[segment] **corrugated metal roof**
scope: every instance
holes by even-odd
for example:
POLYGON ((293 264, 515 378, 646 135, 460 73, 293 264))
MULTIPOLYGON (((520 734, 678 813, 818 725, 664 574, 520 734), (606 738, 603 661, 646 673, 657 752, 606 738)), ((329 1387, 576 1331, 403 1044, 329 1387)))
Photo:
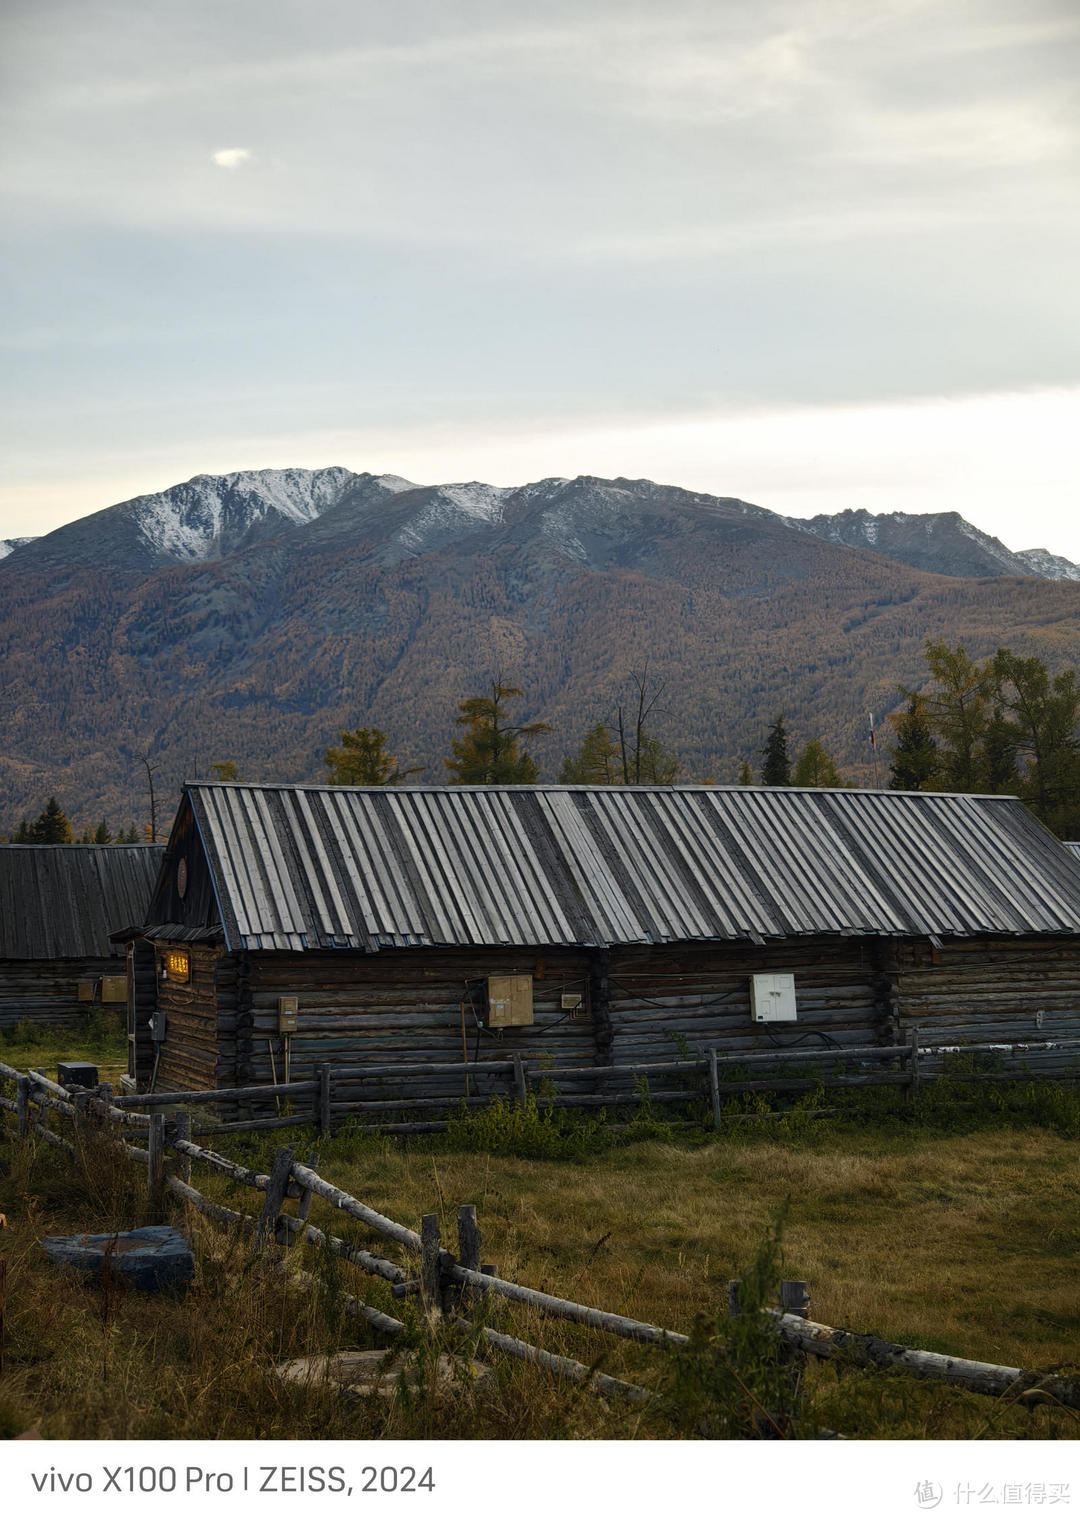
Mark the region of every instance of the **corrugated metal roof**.
POLYGON ((1080 858, 1080 841, 1065 841, 1063 846, 1074 855, 1080 858))
POLYGON ((188 793, 215 878, 228 947, 274 949, 604 944, 775 938, 815 934, 927 936, 1080 932, 1080 859, 1075 860, 1012 797, 729 787, 288 787, 220 784, 190 786, 188 793))
POLYGON ((144 917, 164 853, 164 845, 0 845, 0 959, 102 958, 120 952, 109 940, 110 931, 144 917))

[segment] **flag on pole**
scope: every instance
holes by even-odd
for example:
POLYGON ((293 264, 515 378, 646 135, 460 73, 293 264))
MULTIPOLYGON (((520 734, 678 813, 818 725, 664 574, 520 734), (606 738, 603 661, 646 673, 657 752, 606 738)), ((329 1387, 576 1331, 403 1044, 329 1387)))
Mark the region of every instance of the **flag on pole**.
POLYGON ((876 741, 874 727, 874 717, 872 711, 869 714, 869 739, 871 747, 876 749, 876 741))

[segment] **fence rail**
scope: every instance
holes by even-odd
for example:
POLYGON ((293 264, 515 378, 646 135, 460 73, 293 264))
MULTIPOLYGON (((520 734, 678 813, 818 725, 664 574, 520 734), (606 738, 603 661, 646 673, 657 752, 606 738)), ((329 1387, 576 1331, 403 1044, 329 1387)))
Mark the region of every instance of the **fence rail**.
MULTIPOLYGON (((317 1125, 324 1132, 337 1118, 415 1112, 425 1114, 423 1121, 383 1125, 394 1132, 439 1132, 445 1130, 455 1109, 480 1107, 495 1095, 523 1101, 530 1097, 543 1109, 619 1108, 636 1104, 705 1104, 715 1127, 735 1116, 723 1111, 723 1098, 761 1091, 790 1093, 863 1087, 902 1088, 914 1095, 929 1076, 926 1061, 943 1061, 956 1055, 1019 1057, 1050 1051, 1080 1051, 1080 1039, 958 1045, 921 1043, 917 1027, 906 1042, 735 1053, 715 1046, 703 1046, 697 1056, 661 1061, 555 1068, 517 1056, 510 1059, 337 1066, 318 1061, 313 1080, 198 1090, 109 1095, 111 1119, 136 1127, 147 1127, 152 1112, 178 1107, 218 1107, 241 1114, 202 1124, 198 1134, 317 1125), (461 1092, 428 1097, 387 1090, 386 1085, 423 1077, 462 1078, 461 1092), (469 1077, 490 1077, 499 1089, 482 1095, 469 1090, 469 1077), (592 1092, 557 1090, 564 1084, 593 1083, 592 1092), (255 1116, 254 1109, 274 1104, 273 1116, 255 1116), (894 1069, 866 1069, 888 1062, 894 1069), (293 1109, 289 1114, 279 1111, 285 1101, 293 1109), (806 1066, 819 1068, 799 1075, 806 1066)), ((1024 1071, 947 1072, 955 1081, 1011 1081, 1035 1074, 1024 1071)), ((37 1071, 26 1074, 47 1093, 63 1100, 64 1089, 37 1071)), ((20 1074, 0 1062, 0 1074, 13 1079, 20 1074)))
MULTIPOLYGON (((307 1241, 331 1252, 362 1272, 390 1283, 394 1296, 419 1295, 429 1322, 443 1321, 476 1334, 489 1348, 532 1362, 599 1392, 643 1403, 656 1396, 646 1387, 602 1374, 590 1367, 469 1318, 483 1298, 495 1297, 586 1328, 646 1345, 677 1350, 690 1342, 687 1334, 556 1296, 499 1276, 493 1266, 480 1264, 481 1238, 474 1205, 458 1208, 457 1255, 443 1247, 437 1215, 424 1215, 419 1232, 375 1210, 319 1174, 315 1164, 300 1163, 291 1147, 278 1149, 270 1174, 258 1173, 190 1140, 190 1113, 150 1115, 147 1149, 131 1145, 121 1138, 125 1109, 114 1103, 107 1085, 92 1093, 67 1090, 35 1072, 22 1073, 0 1063, 0 1076, 16 1082, 16 1099, 0 1095, 0 1111, 15 1113, 19 1143, 33 1134, 78 1156, 81 1152, 80 1134, 90 1124, 101 1134, 116 1126, 115 1140, 125 1154, 146 1168, 151 1205, 162 1206, 167 1192, 217 1222, 251 1232, 256 1252, 266 1251, 271 1242, 307 1241), (316 1198, 406 1251, 413 1265, 411 1270, 311 1224, 306 1214, 316 1198), (192 1162, 263 1195, 260 1214, 243 1214, 213 1201, 189 1183, 192 1162), (47 1120, 54 1112, 72 1123, 74 1144, 50 1129, 47 1120), (284 1209, 288 1198, 300 1200, 296 1216, 284 1209), (166 1158, 173 1158, 173 1174, 167 1172, 166 1158)), ((805 1283, 781 1283, 781 1308, 763 1310, 775 1327, 784 1355, 842 1358, 858 1366, 890 1367, 995 1397, 1010 1395, 1027 1406, 1049 1402, 1080 1411, 1080 1379, 1033 1372, 915 1349, 809 1320, 805 1283)), ((346 1296, 346 1309, 379 1333, 393 1338, 405 1329, 401 1321, 357 1297, 346 1296)), ((729 1311, 738 1312, 738 1283, 729 1283, 729 1311)))

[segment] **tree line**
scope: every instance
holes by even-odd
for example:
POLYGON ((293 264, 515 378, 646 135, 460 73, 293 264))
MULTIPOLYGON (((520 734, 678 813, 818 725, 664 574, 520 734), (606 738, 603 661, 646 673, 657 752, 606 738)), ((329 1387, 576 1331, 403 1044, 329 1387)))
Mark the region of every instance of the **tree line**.
MULTIPOLYGON (((923 688, 898 687, 904 706, 888 718, 895 740, 888 747, 890 789, 1018 795, 1043 823, 1062 837, 1080 837, 1080 686, 1072 669, 1051 677, 1043 661, 1002 649, 980 666, 963 649, 928 639, 925 652, 929 680, 923 688)), ((557 774, 559 783, 610 786, 673 784, 680 775, 681 759, 652 730, 666 686, 649 675, 648 665, 632 677, 624 701, 586 729, 575 752, 564 757, 557 774)), ((553 731, 545 721, 515 722, 514 707, 523 697, 522 690, 496 675, 488 689, 457 704, 456 734, 442 763, 449 785, 534 784, 540 775, 527 741, 553 731)), ((740 762, 737 784, 836 788, 848 785, 821 738, 810 738, 793 758, 784 714, 778 715, 765 736, 756 777, 749 759, 740 762)), ((400 764, 381 729, 365 726, 339 733, 339 743, 324 750, 323 761, 331 785, 393 786, 427 772, 427 766, 400 764)), ((105 820, 76 839, 55 797, 33 824, 23 819, 11 843, 131 843, 140 839, 133 824, 113 838, 105 820)), ((217 781, 240 781, 237 763, 229 759, 212 765, 217 781)), ((153 842, 156 826, 146 826, 141 837, 153 842)))

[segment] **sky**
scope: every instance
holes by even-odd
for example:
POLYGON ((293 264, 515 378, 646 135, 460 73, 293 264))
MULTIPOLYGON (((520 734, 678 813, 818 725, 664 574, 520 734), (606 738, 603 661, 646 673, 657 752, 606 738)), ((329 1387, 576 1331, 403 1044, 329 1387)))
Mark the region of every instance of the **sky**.
POLYGON ((479 479, 504 486, 551 475, 626 475, 739 497, 795 516, 846 509, 959 512, 1015 549, 1041 545, 1080 560, 1076 438, 1080 436, 1078 109, 1080 14, 1072 0, 686 0, 230 0, 7 1, 0 24, 0 259, 5 317, 0 343, 0 537, 28 535, 197 474, 289 465, 393 472, 421 482, 479 479))

